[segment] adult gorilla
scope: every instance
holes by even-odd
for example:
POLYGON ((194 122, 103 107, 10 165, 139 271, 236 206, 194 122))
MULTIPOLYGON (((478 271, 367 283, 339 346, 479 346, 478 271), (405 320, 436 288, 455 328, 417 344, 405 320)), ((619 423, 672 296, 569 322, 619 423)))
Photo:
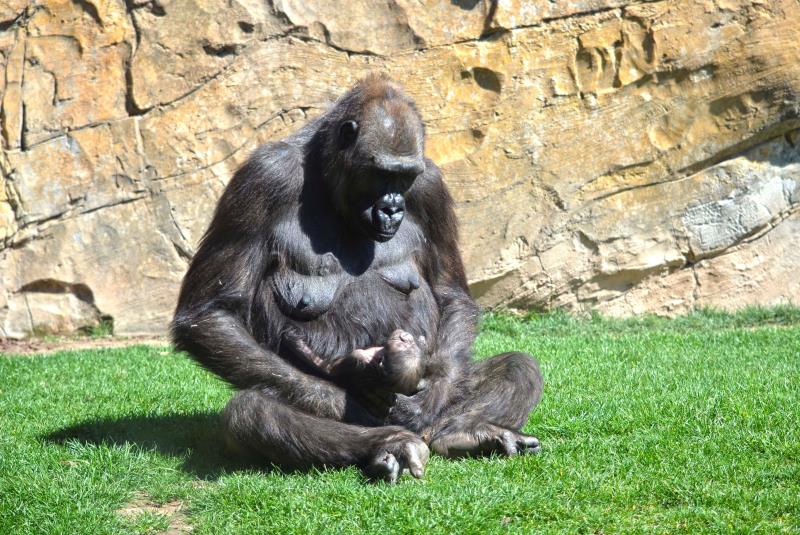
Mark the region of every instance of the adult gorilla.
POLYGON ((395 481, 404 468, 421 478, 430 450, 445 456, 476 455, 492 452, 508 455, 537 451, 538 439, 518 432, 541 397, 542 381, 536 361, 524 353, 506 353, 477 363, 470 360, 479 310, 468 293, 463 265, 457 247, 457 229, 452 200, 434 163, 423 156, 424 130, 419 112, 397 84, 377 75, 360 81, 327 112, 286 139, 261 146, 237 172, 220 199, 216 213, 183 282, 172 330, 175 344, 240 390, 223 411, 227 440, 238 454, 288 467, 358 465, 372 478, 395 481), (421 359, 419 382, 412 395, 392 394, 392 380, 381 380, 383 357, 399 352, 398 343, 421 359))

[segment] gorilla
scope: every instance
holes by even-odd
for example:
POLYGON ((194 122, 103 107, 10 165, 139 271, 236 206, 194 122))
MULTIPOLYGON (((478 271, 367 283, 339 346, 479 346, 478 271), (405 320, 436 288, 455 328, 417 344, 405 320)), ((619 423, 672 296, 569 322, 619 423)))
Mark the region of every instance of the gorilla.
POLYGON ((422 478, 430 451, 448 457, 538 452, 539 440, 519 432, 542 395, 542 379, 537 361, 525 353, 512 352, 475 362, 470 351, 477 332, 478 308, 469 294, 458 242, 454 204, 436 165, 424 156, 424 128, 419 111, 397 83, 381 75, 371 75, 360 81, 324 113, 287 138, 260 146, 235 174, 219 200, 213 219, 184 278, 172 327, 173 344, 238 389, 222 413, 226 442, 235 454, 255 462, 290 468, 358 466, 369 479, 393 482, 405 471, 422 478))

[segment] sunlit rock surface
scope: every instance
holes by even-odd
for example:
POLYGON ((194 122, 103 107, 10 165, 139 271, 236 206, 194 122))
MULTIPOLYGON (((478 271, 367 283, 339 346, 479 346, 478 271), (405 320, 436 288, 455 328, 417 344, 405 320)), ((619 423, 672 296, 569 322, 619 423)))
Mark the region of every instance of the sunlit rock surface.
POLYGON ((371 71, 385 71, 405 84, 426 120, 427 154, 439 163, 458 205, 463 253, 474 295, 485 305, 603 311, 610 314, 677 313, 696 307, 800 302, 800 4, 795 0, 560 1, 556 2, 417 1, 181 0, 50 0, 36 3, 12 0, 0 5, 0 336, 69 331, 113 317, 115 333, 165 333, 181 279, 221 191, 235 169, 259 143, 283 137, 320 112, 358 78, 371 71))

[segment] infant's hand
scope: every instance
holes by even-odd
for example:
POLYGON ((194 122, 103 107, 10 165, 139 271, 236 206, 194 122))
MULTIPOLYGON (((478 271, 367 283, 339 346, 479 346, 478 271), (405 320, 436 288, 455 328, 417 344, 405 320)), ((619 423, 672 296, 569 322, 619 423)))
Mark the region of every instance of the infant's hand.
POLYGON ((362 349, 356 349, 350 353, 349 358, 355 361, 361 368, 376 365, 380 362, 384 348, 380 346, 371 347, 362 349))

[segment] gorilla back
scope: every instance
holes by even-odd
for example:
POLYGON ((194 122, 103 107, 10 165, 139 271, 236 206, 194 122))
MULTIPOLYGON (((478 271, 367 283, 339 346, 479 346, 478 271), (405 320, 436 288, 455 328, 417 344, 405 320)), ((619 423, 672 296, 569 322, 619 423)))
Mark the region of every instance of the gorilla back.
POLYGON ((373 75, 361 81, 324 114, 284 140, 261 146, 234 176, 222 196, 213 219, 184 280, 173 325, 173 340, 196 360, 242 390, 225 409, 226 432, 234 450, 259 460, 293 466, 358 464, 371 477, 394 481, 404 467, 421 477, 430 446, 446 456, 498 451, 510 454, 538 450, 538 440, 518 432, 542 392, 537 362, 525 354, 505 354, 481 363, 471 363, 470 354, 476 331, 477 307, 470 297, 459 252, 453 202, 434 163, 424 157, 424 129, 413 103, 394 82, 373 75), (424 388, 410 396, 383 391, 374 380, 378 351, 398 329, 427 342, 421 352, 424 388))

